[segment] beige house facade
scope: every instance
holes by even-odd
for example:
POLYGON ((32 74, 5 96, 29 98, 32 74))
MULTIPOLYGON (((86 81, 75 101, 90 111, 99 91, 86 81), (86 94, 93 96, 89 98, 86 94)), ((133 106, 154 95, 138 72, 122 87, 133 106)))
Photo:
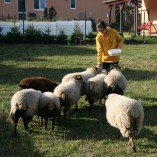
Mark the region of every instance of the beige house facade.
POLYGON ((157 36, 157 0, 142 0, 142 6, 140 10, 139 9, 139 13, 141 13, 141 30, 142 34, 144 33, 146 35, 153 36, 157 36))
MULTIPOLYGON (((25 19, 27 19, 31 16, 35 16, 38 18, 40 18, 44 16, 44 9, 47 8, 48 10, 52 6, 54 7, 57 13, 57 20, 66 20, 79 19, 81 20, 85 18, 85 10, 87 18, 91 18, 92 17, 95 21, 97 18, 101 18, 107 22, 108 22, 108 11, 109 11, 108 7, 102 4, 100 0, 1 0, 0 3, 0 19, 10 18, 11 19, 22 19, 23 17, 23 11, 25 19)), ((112 22, 115 22, 115 10, 113 7, 112 16, 112 22)))

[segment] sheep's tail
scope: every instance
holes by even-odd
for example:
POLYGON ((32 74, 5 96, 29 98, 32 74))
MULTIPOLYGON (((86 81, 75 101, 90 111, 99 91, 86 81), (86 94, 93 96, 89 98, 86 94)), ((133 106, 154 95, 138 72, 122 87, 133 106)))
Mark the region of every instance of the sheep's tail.
POLYGON ((122 89, 118 86, 116 85, 111 85, 113 86, 109 86, 106 90, 106 94, 108 95, 112 93, 121 94, 119 95, 124 95, 124 93, 122 89))

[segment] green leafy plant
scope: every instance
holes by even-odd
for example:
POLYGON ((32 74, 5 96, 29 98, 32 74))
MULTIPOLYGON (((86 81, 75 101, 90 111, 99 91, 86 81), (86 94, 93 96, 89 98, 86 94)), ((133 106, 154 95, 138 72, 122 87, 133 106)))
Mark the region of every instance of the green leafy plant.
POLYGON ((67 42, 67 36, 64 31, 64 30, 61 29, 57 37, 56 36, 57 43, 64 44, 68 43, 67 42))
POLYGON ((77 24, 74 29, 74 31, 71 37, 71 44, 75 44, 76 45, 80 44, 80 46, 83 42, 83 33, 82 33, 80 28, 78 24, 77 24))
POLYGON ((51 31, 49 27, 47 27, 47 28, 43 34, 42 35, 42 42, 45 43, 53 43, 54 41, 54 37, 55 36, 51 35, 51 31))
POLYGON ((25 29, 25 33, 24 38, 25 36, 24 41, 27 43, 41 43, 42 35, 42 34, 41 30, 37 29, 32 25, 30 25, 25 29))
POLYGON ((19 43, 23 41, 23 37, 20 31, 18 25, 17 27, 14 22, 14 25, 14 26, 10 28, 10 30, 11 31, 7 32, 6 37, 6 41, 9 43, 19 43))

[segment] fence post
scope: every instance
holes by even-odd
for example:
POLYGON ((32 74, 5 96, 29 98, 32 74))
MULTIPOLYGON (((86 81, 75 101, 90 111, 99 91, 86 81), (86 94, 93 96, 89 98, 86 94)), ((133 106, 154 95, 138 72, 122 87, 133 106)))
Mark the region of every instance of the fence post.
POLYGON ((86 43, 86 10, 85 12, 85 45, 86 43))
POLYGON ((24 41, 24 8, 23 10, 23 43, 24 41))

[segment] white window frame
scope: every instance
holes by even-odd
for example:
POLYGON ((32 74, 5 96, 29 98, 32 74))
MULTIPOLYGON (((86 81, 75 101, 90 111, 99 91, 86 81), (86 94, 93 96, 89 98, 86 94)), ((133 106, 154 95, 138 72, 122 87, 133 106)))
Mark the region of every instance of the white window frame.
POLYGON ((11 2, 6 2, 6 0, 4 0, 4 3, 9 4, 13 3, 12 2, 12 0, 9 1, 11 2))
MULTIPOLYGON (((46 0, 45 1, 45 8, 42 9, 41 6, 41 0, 39 0, 39 9, 35 9, 34 7, 34 10, 38 10, 39 12, 39 10, 43 11, 46 7, 46 0)), ((34 0, 33 1, 34 3, 34 0)), ((35 5, 34 4, 34 6, 35 6, 35 5)))
POLYGON ((76 9, 76 0, 75 1, 75 8, 73 8, 71 7, 72 3, 71 5, 72 0, 70 0, 70 9, 76 9))

